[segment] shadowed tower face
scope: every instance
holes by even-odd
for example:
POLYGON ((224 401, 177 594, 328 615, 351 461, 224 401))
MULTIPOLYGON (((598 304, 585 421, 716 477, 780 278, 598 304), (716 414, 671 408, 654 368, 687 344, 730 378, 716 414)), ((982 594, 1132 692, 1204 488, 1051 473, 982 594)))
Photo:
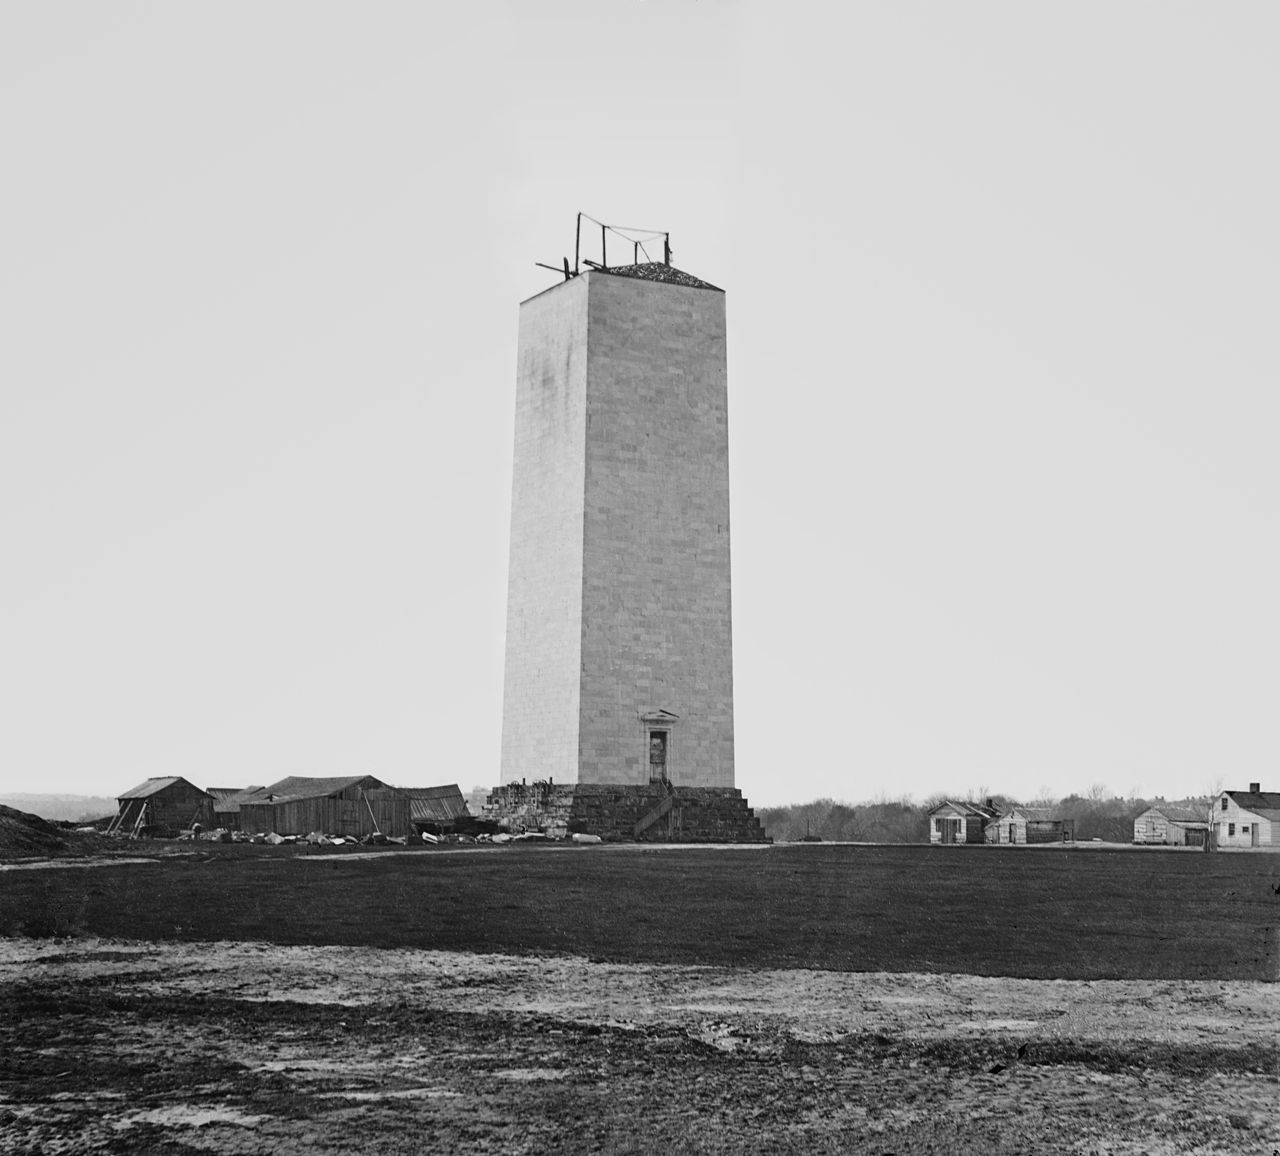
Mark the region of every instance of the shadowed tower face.
POLYGON ((662 778, 678 786, 730 787, 734 785, 725 304, 723 292, 663 264, 585 272, 521 304, 501 775, 503 783, 552 778, 557 782, 636 785, 662 778))

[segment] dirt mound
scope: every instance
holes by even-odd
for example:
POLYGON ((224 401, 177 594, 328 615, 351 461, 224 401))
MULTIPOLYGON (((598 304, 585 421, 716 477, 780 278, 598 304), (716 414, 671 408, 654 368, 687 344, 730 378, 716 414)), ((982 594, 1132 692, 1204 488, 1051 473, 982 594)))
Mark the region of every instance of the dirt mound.
POLYGON ((58 854, 66 850, 67 842, 63 835, 50 823, 36 815, 17 810, 0 804, 0 859, 58 854))

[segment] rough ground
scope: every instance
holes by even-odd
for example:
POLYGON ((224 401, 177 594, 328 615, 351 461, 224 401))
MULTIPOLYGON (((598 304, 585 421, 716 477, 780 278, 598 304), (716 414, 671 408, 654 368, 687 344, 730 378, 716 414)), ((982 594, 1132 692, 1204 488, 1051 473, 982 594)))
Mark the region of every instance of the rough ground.
POLYGON ((378 1151, 837 1152, 1271 1153, 1280 1148, 1280 1088, 1275 1025, 1280 1022, 1280 984, 1181 980, 1063 981, 642 964, 376 948, 0 939, 0 1150, 15 1153, 370 1153, 378 1151))
POLYGON ((22 861, 48 862, 51 856, 63 860, 92 856, 118 856, 125 853, 127 845, 122 840, 109 838, 100 833, 60 827, 34 814, 0 803, 0 870, 22 861))
POLYGON ((53 825, 40 817, 5 805, 0 805, 0 858, 20 856, 56 855, 65 851, 68 841, 53 825))

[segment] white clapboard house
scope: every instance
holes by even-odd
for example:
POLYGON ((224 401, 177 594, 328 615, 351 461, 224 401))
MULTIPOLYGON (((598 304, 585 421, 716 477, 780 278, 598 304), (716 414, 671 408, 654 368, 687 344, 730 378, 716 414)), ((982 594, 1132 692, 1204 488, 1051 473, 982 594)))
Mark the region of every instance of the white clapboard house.
POLYGON ((1248 791, 1223 791, 1215 804, 1213 828, 1216 845, 1222 848, 1265 848, 1280 849, 1280 792, 1262 792, 1260 783, 1250 783, 1248 791))

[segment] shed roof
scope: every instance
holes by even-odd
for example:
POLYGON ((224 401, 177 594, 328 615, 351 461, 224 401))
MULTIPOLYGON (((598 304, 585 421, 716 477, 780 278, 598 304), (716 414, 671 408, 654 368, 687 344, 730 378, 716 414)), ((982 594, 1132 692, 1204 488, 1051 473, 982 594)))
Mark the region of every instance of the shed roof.
POLYGON ((336 795, 354 786, 370 789, 386 788, 387 784, 371 775, 358 775, 354 776, 324 777, 289 776, 266 787, 256 789, 252 794, 247 794, 240 799, 240 804, 280 803, 336 795))
POLYGON ((1017 805, 1006 808, 999 816, 1000 821, 1017 816, 1033 822, 1058 822, 1062 821, 1050 808, 1017 805))
POLYGON ((402 793, 409 797, 411 808, 411 819, 418 820, 448 821, 468 813, 465 799, 456 783, 451 785, 421 788, 401 788, 402 793))
POLYGON ((175 785, 181 783, 198 792, 205 793, 181 776, 150 777, 138 786, 117 796, 118 800, 150 797, 175 785))
POLYGON ((214 810, 218 813, 233 813, 239 811, 240 803, 246 798, 264 790, 262 786, 251 786, 242 788, 209 787, 206 792, 214 797, 214 810))
POLYGON ((997 812, 993 809, 981 804, 965 801, 945 800, 929 810, 929 814, 933 815, 949 807, 966 817, 977 817, 985 820, 997 817, 997 812))
POLYGON ((1197 812, 1187 808, 1173 806, 1159 805, 1148 808, 1142 815, 1155 813, 1160 815, 1169 821, 1179 823, 1197 823, 1203 826, 1209 826, 1206 814, 1202 812, 1197 812))

